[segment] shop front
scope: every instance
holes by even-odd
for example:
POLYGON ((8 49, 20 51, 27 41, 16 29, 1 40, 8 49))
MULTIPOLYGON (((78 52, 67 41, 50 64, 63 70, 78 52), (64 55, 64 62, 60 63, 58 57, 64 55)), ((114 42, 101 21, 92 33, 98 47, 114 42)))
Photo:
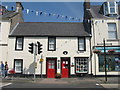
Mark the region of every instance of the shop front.
MULTIPOLYGON (((120 47, 105 47, 106 51, 106 66, 107 72, 116 72, 120 71, 120 47)), ((99 65, 98 63, 99 67, 99 72, 104 72, 105 68, 105 64, 104 61, 105 63, 104 55, 105 57, 104 51, 104 47, 96 47, 96 50, 100 50, 101 51, 98 55, 98 59, 99 65)))

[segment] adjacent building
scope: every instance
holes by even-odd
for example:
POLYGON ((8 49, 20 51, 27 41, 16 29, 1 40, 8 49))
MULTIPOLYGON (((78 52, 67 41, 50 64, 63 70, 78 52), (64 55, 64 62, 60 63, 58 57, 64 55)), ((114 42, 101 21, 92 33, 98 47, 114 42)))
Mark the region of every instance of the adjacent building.
POLYGON ((86 30, 92 35, 91 42, 91 49, 94 53, 95 49, 97 52, 99 49, 100 53, 99 54, 93 53, 91 55, 92 66, 91 70, 91 74, 96 75, 105 75, 105 71, 104 56, 105 56, 104 49, 104 38, 105 40, 106 58, 106 64, 107 74, 110 75, 118 75, 118 73, 120 70, 120 26, 120 7, 119 3, 115 2, 104 2, 101 6, 99 5, 90 5, 89 1, 88 3, 87 1, 86 4, 84 4, 86 8, 85 9, 84 22, 86 25, 87 26, 91 28, 86 30))

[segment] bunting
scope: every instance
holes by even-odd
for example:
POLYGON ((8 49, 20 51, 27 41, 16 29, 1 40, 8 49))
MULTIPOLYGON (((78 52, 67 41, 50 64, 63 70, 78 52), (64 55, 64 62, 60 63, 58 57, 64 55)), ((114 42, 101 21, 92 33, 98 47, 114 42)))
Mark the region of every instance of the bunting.
MULTIPOLYGON (((82 21, 82 19, 80 18, 70 16, 57 14, 55 13, 49 13, 41 11, 37 11, 33 10, 27 8, 26 10, 25 7, 23 11, 25 11, 27 15, 28 14, 33 13, 34 12, 36 16, 42 16, 40 15, 49 16, 54 16, 58 19, 59 17, 59 19, 63 19, 63 18, 67 20, 78 21, 82 21)), ((14 7, 12 5, 11 10, 14 10, 14 7)), ((8 6, 5 6, 6 9, 8 9, 8 6)))

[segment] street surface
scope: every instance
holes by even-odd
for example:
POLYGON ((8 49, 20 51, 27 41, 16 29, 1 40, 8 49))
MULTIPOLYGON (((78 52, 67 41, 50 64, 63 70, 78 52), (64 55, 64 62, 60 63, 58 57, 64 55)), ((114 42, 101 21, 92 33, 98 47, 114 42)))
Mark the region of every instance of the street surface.
POLYGON ((85 78, 79 77, 81 78, 64 78, 58 79, 50 78, 52 79, 46 78, 37 78, 35 81, 31 78, 13 78, 13 80, 11 79, 3 79, 2 82, 3 83, 2 86, 2 90, 4 90, 6 88, 83 88, 90 89, 94 88, 92 89, 96 89, 100 90, 98 89, 106 90, 106 88, 109 89, 116 90, 120 90, 118 89, 119 87, 117 79, 118 80, 117 78, 113 78, 108 80, 108 83, 104 83, 104 78, 100 78, 88 77, 90 78, 83 77, 85 78), (114 81, 111 81, 112 80, 114 81))

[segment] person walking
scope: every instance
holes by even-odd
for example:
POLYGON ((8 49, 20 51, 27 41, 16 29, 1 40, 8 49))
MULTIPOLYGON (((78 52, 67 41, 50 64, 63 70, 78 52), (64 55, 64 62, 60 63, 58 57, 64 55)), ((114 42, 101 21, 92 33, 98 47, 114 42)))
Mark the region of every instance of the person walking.
POLYGON ((1 67, 0 65, 1 73, 1 77, 4 77, 4 65, 2 61, 1 62, 1 67))
POLYGON ((8 65, 6 61, 5 63, 5 74, 4 78, 8 76, 8 65))

